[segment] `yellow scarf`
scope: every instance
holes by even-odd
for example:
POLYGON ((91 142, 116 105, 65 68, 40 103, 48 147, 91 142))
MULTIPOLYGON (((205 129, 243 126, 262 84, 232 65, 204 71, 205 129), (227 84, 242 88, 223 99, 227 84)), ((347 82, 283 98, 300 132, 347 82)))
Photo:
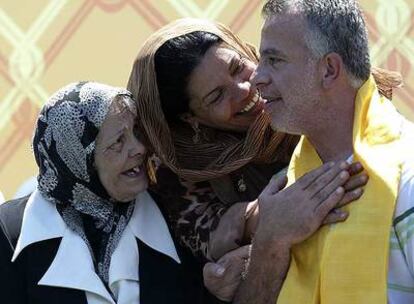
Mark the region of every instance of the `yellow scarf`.
MULTIPOLYGON (((359 89, 355 102, 355 113, 353 133, 354 160, 360 161, 369 175, 370 179, 362 198, 346 207, 351 214, 345 223, 323 227, 309 239, 293 248, 290 268, 277 303, 282 304, 360 304, 387 304, 387 274, 390 230, 398 189, 404 150, 400 138, 403 120, 389 101, 378 94, 374 79, 372 77, 359 89)), ((292 183, 307 172, 321 165, 321 160, 307 139, 303 137, 296 149, 289 168, 289 182, 292 183)))

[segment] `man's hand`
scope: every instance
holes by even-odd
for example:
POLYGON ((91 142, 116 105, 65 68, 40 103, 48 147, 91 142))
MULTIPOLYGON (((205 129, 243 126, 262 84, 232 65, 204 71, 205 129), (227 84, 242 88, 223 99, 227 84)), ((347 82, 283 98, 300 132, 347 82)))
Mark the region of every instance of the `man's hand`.
POLYGON ((334 209, 359 198, 363 193, 362 189, 358 187, 347 193, 347 197, 345 197, 345 184, 350 179, 350 175, 348 171, 350 165, 345 162, 341 162, 338 164, 328 163, 306 174, 295 182, 294 184, 284 189, 287 182, 286 176, 271 181, 259 197, 259 222, 256 237, 262 238, 266 238, 270 245, 273 243, 279 244, 284 242, 291 246, 300 242, 306 239, 318 229, 324 222, 329 214, 329 222, 336 222, 345 220, 348 215, 345 211, 338 210, 330 213, 334 209))
POLYGON ((361 164, 357 162, 350 164, 347 170, 350 176, 350 177, 347 181, 343 186, 345 193, 342 199, 333 210, 331 210, 324 220, 322 224, 330 224, 335 223, 342 220, 338 219, 340 212, 338 209, 353 201, 357 199, 361 196, 363 192, 363 188, 368 182, 369 178, 361 164))
MULTIPOLYGON (((346 185, 350 178, 349 165, 345 161, 338 164, 328 163, 306 174, 292 185, 284 189, 287 182, 286 176, 271 181, 259 197, 259 218, 255 235, 253 241, 250 261, 246 277, 241 283, 236 292, 234 303, 239 304, 253 303, 257 304, 274 303, 278 296, 289 267, 290 259, 290 249, 293 245, 303 241, 314 233, 326 220, 329 213, 347 202, 357 200, 362 194, 362 188, 355 186, 359 181, 346 185), (347 189, 351 189, 347 198, 345 194, 347 189)), ((330 222, 344 221, 348 214, 339 210, 330 214, 330 222)))
POLYGON ((223 301, 231 302, 240 283, 241 282, 242 274, 245 270, 246 264, 250 254, 250 249, 251 245, 248 245, 229 252, 219 259, 216 263, 212 262, 205 264, 203 271, 204 284, 211 294, 223 301))
POLYGON ((259 222, 253 245, 253 250, 247 276, 247 280, 242 282, 242 288, 236 289, 240 283, 249 251, 246 246, 230 252, 222 257, 217 263, 207 263, 204 268, 204 278, 206 287, 218 298, 225 301, 231 301, 237 289, 235 303, 267 303, 276 299, 287 271, 289 263, 289 251, 291 246, 304 240, 316 231, 321 225, 343 221, 347 218, 347 213, 338 209, 344 205, 359 198, 363 192, 361 187, 367 183, 368 177, 362 173, 362 166, 358 163, 350 165, 345 162, 335 164, 326 164, 319 168, 312 171, 301 178, 294 184, 284 190, 287 181, 286 177, 280 177, 271 181, 258 198, 259 212, 255 212, 259 222))
MULTIPOLYGON (((336 205, 335 209, 331 210, 326 217, 323 222, 323 224, 330 224, 342 221, 347 217, 343 214, 338 209, 359 198, 363 191, 362 187, 366 185, 369 179, 362 166, 358 161, 349 165, 347 169, 350 177, 343 186, 345 193, 343 197, 340 202, 336 205)), ((245 235, 245 239, 251 239, 253 236, 256 230, 259 217, 259 209, 255 207, 258 206, 257 201, 249 203, 251 206, 255 206, 247 219, 246 224, 245 235)), ((276 181, 270 181, 273 183, 276 181)))

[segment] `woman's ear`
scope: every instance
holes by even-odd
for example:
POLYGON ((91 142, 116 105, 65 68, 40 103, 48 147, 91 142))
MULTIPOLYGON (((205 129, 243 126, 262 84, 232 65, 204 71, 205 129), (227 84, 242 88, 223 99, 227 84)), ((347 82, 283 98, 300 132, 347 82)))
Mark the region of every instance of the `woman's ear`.
POLYGON ((181 114, 180 117, 181 120, 189 124, 190 125, 194 132, 193 141, 195 144, 199 142, 200 138, 200 133, 201 131, 199 127, 199 120, 193 114, 186 112, 188 113, 181 114))
POLYGON ((191 113, 189 112, 184 113, 179 115, 180 120, 187 123, 191 125, 194 125, 197 121, 196 117, 191 113))

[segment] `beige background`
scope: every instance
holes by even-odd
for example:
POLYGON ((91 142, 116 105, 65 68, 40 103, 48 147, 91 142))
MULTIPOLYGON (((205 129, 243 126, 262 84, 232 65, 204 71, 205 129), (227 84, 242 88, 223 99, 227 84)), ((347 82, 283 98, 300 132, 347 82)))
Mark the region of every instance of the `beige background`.
MULTIPOLYGON (((174 19, 188 16, 215 19, 228 25, 243 38, 258 45, 261 22, 260 10, 264 1, 258 0, 75 0, 1 0, 0 7, 0 191, 8 199, 25 192, 33 185, 33 178, 36 174, 36 168, 30 148, 31 137, 35 120, 40 107, 50 94, 67 83, 79 80, 94 80, 120 86, 125 86, 132 62, 141 44, 155 30, 174 19)), ((406 86, 397 92, 395 100, 400 110, 410 118, 414 120, 414 0, 362 0, 361 3, 366 13, 370 33, 372 57, 375 65, 400 71, 405 78, 406 86)))

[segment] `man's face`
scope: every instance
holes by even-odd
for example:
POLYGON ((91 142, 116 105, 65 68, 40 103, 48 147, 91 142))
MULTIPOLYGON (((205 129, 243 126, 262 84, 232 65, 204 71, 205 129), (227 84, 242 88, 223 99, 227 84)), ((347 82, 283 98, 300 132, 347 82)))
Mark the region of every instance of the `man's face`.
POLYGON ((304 38, 306 21, 296 15, 291 14, 280 16, 268 17, 262 28, 260 51, 261 56, 259 65, 251 81, 260 89, 263 98, 268 99, 264 110, 270 114, 273 128, 285 132, 295 134, 306 134, 313 119, 317 119, 319 100, 318 61, 314 59, 311 52, 307 46, 304 38))

